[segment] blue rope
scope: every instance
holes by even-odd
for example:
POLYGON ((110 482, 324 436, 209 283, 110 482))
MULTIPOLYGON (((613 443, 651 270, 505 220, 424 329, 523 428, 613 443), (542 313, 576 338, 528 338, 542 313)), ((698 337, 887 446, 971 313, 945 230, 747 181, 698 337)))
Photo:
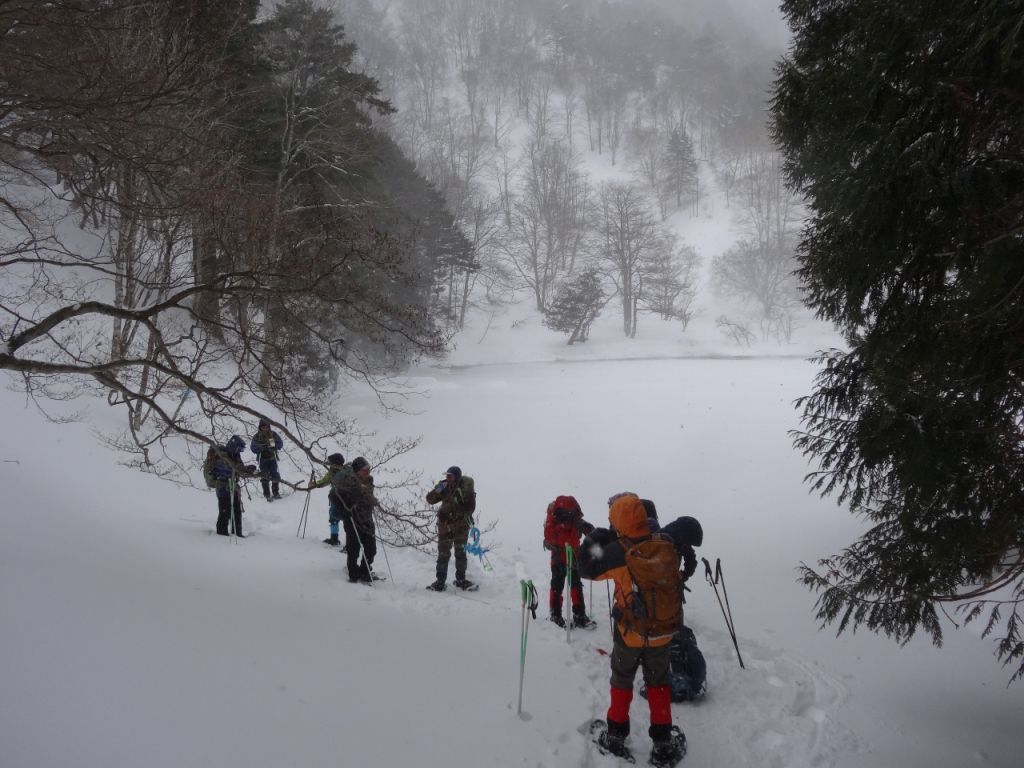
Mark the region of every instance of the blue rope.
POLYGON ((471 555, 479 557, 481 564, 485 569, 490 570, 490 563, 485 560, 485 555, 489 550, 489 548, 485 548, 480 545, 481 531, 475 526, 469 531, 469 540, 464 547, 464 551, 471 555))

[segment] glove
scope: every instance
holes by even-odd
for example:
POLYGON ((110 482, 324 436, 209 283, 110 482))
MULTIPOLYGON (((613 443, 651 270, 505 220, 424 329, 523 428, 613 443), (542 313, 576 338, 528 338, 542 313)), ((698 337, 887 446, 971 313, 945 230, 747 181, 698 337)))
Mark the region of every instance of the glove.
POLYGON ((443 493, 446 489, 447 485, 446 481, 441 481, 434 487, 434 492, 439 494, 443 493))
POLYGON ((249 465, 245 465, 245 470, 248 474, 253 475, 258 474, 258 470, 256 465, 251 464, 249 465))
POLYGON ((594 525, 586 521, 580 521, 578 527, 581 533, 585 536, 591 534, 595 529, 594 525))

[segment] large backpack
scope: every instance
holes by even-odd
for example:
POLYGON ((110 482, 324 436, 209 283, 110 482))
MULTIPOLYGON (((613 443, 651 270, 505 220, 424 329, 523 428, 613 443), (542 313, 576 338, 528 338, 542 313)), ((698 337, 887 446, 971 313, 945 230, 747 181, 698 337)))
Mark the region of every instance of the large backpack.
MULTIPOLYGON (((706 692, 706 662, 702 653, 697 646, 695 635, 689 627, 682 626, 673 638, 670 647, 670 666, 669 681, 671 701, 676 703, 699 700, 706 692)), ((648 698, 647 686, 643 685, 640 691, 641 696, 648 698)))
POLYGON ((473 478, 466 475, 462 475, 455 493, 457 503, 461 506, 468 506, 471 515, 475 510, 475 486, 473 478))
POLYGON ((625 547, 625 562, 632 581, 632 591, 624 596, 624 604, 621 614, 621 620, 625 627, 644 638, 646 642, 673 637, 680 627, 682 598, 679 580, 680 558, 670 537, 657 533, 640 542, 626 547, 628 540, 620 540, 625 547))
POLYGON ((208 450, 202 466, 204 479, 208 488, 216 488, 217 484, 217 480, 213 473, 213 468, 218 458, 217 452, 215 448, 211 446, 208 450))

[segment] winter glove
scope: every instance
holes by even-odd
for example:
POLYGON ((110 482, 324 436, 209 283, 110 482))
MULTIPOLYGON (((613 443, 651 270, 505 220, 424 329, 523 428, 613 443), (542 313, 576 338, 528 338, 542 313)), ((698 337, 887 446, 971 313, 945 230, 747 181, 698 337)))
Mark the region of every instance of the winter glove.
POLYGON ((588 535, 592 543, 598 544, 603 547, 608 545, 617 538, 616 534, 610 529, 596 528, 588 535))
POLYGON ((441 481, 434 487, 434 492, 438 494, 443 494, 447 486, 446 481, 441 481))
POLYGON ((250 475, 254 475, 258 474, 258 470, 256 465, 249 464, 251 465, 245 465, 244 469, 246 473, 250 475))

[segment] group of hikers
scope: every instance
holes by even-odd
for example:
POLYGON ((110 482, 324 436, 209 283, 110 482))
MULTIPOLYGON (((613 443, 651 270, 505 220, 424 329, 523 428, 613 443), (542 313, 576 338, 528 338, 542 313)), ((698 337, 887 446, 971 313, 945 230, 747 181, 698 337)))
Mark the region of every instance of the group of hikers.
POLYGON ((695 548, 703 543, 703 531, 697 519, 685 515, 661 527, 654 502, 629 491, 609 498, 608 527, 601 529, 586 521, 574 496, 558 496, 548 507, 544 527, 544 547, 551 551, 551 583, 549 593, 549 619, 561 628, 567 626, 562 611, 564 586, 569 585, 573 627, 592 628, 596 623, 587 615, 581 579, 614 583, 614 604, 610 611, 614 621, 609 704, 605 721, 595 721, 591 728, 600 750, 629 760, 633 757, 625 743, 630 731, 630 709, 636 672, 642 668, 644 684, 641 692, 647 699, 650 712, 649 735, 653 744, 650 762, 656 766, 674 766, 686 752, 685 736, 672 722, 670 702, 692 700, 704 692, 705 665, 691 630, 683 624, 684 585, 697 569, 695 548))
MULTIPOLYGON (((347 464, 341 452, 327 456, 327 470, 322 478, 298 489, 308 491, 329 486, 328 503, 329 536, 323 542, 341 548, 346 557, 348 580, 353 583, 370 583, 377 578, 372 569, 377 550, 375 525, 373 513, 377 505, 370 462, 360 455, 347 464), (346 534, 343 545, 340 536, 341 529, 346 534)), ((216 531, 217 535, 243 537, 240 478, 259 476, 265 499, 270 502, 281 498, 278 454, 284 442, 265 420, 260 420, 256 433, 250 441, 250 450, 257 455, 258 464, 244 464, 241 455, 246 442, 235 434, 219 449, 210 447, 203 465, 207 486, 216 490, 218 509, 216 531)), ((464 475, 458 465, 446 469, 445 477, 428 492, 426 499, 429 504, 440 504, 437 512, 438 550, 435 579, 426 589, 443 592, 447 587, 448 567, 453 554, 455 562, 454 587, 468 591, 477 589, 477 585, 466 577, 467 561, 466 548, 476 506, 476 496, 473 479, 464 475)))
MULTIPOLYGON (((594 721, 592 732, 600 751, 632 760, 626 739, 630 732, 630 709, 636 672, 642 669, 644 685, 640 693, 647 698, 650 712, 651 765, 664 767, 676 765, 686 752, 685 735, 672 723, 671 702, 693 699, 703 693, 704 663, 691 630, 683 624, 684 589, 698 564, 694 547, 702 545, 703 531, 698 521, 686 515, 661 526, 654 502, 625 491, 608 499, 608 527, 599 528, 584 519, 580 503, 571 495, 561 495, 548 505, 544 525, 544 548, 550 551, 549 620, 559 627, 590 629, 597 625, 587 613, 581 579, 609 581, 614 586, 610 697, 606 719, 594 721), (563 615, 563 597, 568 584, 572 618, 563 615)), ((330 487, 327 544, 341 547, 346 556, 349 582, 371 583, 375 578, 372 567, 376 553, 374 484, 369 461, 360 455, 347 464, 340 452, 327 456, 327 470, 323 477, 298 490, 330 487)), ((260 464, 247 466, 240 460, 245 441, 236 434, 219 450, 211 449, 204 470, 209 485, 216 489, 218 502, 217 534, 230 536, 229 525, 242 537, 239 476, 259 477, 268 502, 280 497, 277 453, 283 445, 279 436, 262 420, 249 446, 260 464)), ((478 586, 467 578, 467 544, 476 508, 475 481, 453 465, 425 497, 428 504, 438 504, 436 579, 426 589, 440 592, 446 590, 449 564, 454 554, 456 589, 475 590, 478 586)))

